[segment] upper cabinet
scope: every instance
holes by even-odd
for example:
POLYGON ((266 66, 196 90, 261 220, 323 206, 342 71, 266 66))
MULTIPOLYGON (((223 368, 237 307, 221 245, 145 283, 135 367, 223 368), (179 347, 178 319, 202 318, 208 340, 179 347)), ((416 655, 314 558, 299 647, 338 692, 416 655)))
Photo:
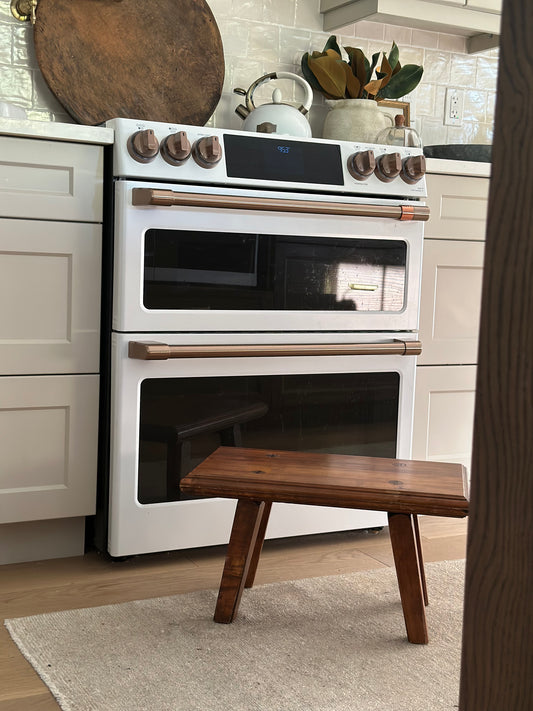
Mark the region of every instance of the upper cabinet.
POLYGON ((324 31, 333 31, 358 21, 365 20, 412 27, 447 33, 465 35, 468 39, 467 46, 469 52, 475 52, 498 46, 502 0, 401 0, 348 0, 321 0, 321 9, 324 31))

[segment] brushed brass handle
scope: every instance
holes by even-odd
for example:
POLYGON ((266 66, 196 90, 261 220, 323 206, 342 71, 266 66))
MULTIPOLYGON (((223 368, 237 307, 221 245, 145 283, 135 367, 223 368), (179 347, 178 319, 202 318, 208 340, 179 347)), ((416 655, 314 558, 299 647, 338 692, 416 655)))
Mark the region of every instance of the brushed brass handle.
POLYGON ((399 205, 375 205, 307 200, 264 198, 211 194, 182 193, 170 190, 146 188, 132 188, 132 204, 136 206, 177 206, 210 207, 253 210, 355 216, 377 218, 389 218, 403 221, 407 219, 419 221, 428 221, 430 212, 428 206, 414 205, 403 206, 399 205))
POLYGON ((421 341, 404 341, 397 338, 392 341, 383 343, 325 344, 234 345, 210 346, 179 346, 156 342, 130 341, 128 349, 129 358, 144 360, 162 360, 184 358, 200 358, 257 357, 327 355, 418 355, 422 352, 421 341))

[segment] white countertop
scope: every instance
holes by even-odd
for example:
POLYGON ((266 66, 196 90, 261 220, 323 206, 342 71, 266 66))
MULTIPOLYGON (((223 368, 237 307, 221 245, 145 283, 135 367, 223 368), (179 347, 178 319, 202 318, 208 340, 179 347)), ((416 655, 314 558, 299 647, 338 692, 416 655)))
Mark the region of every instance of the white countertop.
POLYGON ((14 136, 91 144, 99 144, 103 145, 114 144, 114 129, 96 126, 90 126, 74 123, 70 124, 64 123, 41 121, 34 121, 23 119, 16 119, 0 117, 0 135, 14 136))
POLYGON ((430 158, 426 158, 426 173, 463 176, 482 177, 490 177, 491 173, 491 163, 485 162, 464 161, 430 158))

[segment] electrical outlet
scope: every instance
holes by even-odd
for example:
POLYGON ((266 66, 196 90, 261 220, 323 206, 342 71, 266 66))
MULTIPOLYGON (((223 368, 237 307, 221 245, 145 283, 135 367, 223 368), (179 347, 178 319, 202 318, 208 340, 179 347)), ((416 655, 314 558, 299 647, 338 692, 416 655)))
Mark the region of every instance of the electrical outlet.
POLYGON ((448 87, 446 90, 446 95, 444 121, 444 125, 458 126, 462 124, 464 111, 464 90, 456 88, 448 87))

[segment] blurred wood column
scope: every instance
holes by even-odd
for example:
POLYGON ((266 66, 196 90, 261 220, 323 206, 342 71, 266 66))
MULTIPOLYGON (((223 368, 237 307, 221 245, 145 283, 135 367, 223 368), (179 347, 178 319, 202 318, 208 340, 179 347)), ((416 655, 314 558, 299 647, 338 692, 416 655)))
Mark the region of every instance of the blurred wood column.
POLYGON ((530 711, 533 707, 533 125, 533 0, 504 0, 498 87, 483 289, 473 453, 471 502, 468 538, 460 704, 460 711, 530 711))

